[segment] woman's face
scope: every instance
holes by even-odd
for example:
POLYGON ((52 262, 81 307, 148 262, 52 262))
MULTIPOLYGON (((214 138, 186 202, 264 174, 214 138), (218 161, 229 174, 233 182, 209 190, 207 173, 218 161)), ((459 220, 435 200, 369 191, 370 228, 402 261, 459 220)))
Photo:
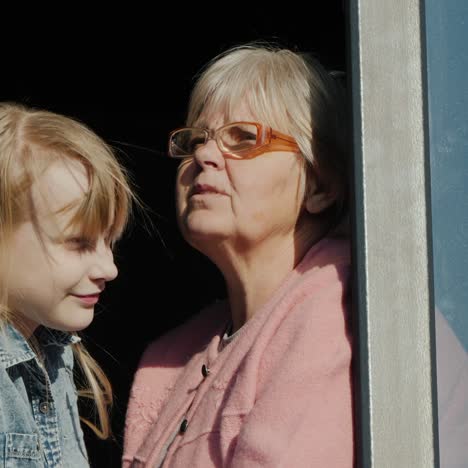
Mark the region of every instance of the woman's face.
MULTIPOLYGON (((305 172, 301 156, 291 152, 269 152, 250 159, 235 159, 224 157, 215 140, 209 140, 205 145, 198 148, 194 156, 182 161, 179 167, 176 184, 177 210, 179 225, 185 238, 202 251, 211 246, 213 242, 231 242, 237 249, 248 248, 274 236, 293 236, 296 224, 302 209, 305 186, 305 172)), ((211 129, 216 129, 228 123, 221 114, 214 115, 198 125, 211 129)), ((232 121, 257 121, 252 115, 241 107, 232 121)))

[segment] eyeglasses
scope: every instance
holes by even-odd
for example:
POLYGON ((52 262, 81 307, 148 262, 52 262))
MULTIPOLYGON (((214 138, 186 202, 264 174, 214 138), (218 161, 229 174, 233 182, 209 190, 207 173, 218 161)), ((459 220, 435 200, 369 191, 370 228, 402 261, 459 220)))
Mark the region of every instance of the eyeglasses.
POLYGON ((270 127, 254 122, 245 122, 243 121, 230 123, 215 130, 203 128, 197 128, 191 127, 176 129, 169 134, 169 156, 175 158, 183 158, 192 157, 197 149, 201 146, 205 145, 210 139, 214 139, 218 146, 225 156, 240 159, 250 159, 266 152, 279 151, 286 151, 301 152, 294 138, 272 129, 270 127))

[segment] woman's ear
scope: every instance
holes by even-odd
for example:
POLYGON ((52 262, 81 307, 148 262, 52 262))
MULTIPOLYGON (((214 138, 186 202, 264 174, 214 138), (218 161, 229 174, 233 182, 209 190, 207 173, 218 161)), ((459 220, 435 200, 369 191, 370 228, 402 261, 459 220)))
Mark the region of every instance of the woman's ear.
POLYGON ((321 187, 319 185, 314 177, 310 177, 310 179, 308 182, 307 192, 305 196, 304 205, 307 211, 311 214, 318 214, 322 212, 331 206, 336 200, 337 195, 333 189, 325 190, 321 187))

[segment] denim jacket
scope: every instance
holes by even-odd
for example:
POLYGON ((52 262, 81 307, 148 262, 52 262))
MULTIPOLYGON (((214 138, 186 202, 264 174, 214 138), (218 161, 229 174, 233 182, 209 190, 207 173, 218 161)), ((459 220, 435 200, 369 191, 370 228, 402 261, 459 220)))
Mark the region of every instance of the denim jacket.
POLYGON ((73 354, 70 344, 78 342, 79 337, 40 326, 35 334, 44 356, 43 366, 23 336, 11 325, 5 325, 0 331, 0 468, 68 467, 73 468, 89 467, 88 460, 78 413, 76 391, 73 379, 73 354))

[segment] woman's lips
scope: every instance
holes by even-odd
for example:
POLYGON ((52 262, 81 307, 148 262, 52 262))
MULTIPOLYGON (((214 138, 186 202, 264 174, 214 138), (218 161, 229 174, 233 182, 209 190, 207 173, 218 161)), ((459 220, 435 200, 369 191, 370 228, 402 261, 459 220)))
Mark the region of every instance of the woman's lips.
POLYGON ((190 193, 190 196, 201 195, 226 195, 223 191, 211 185, 207 184, 195 184, 192 189, 190 193))

